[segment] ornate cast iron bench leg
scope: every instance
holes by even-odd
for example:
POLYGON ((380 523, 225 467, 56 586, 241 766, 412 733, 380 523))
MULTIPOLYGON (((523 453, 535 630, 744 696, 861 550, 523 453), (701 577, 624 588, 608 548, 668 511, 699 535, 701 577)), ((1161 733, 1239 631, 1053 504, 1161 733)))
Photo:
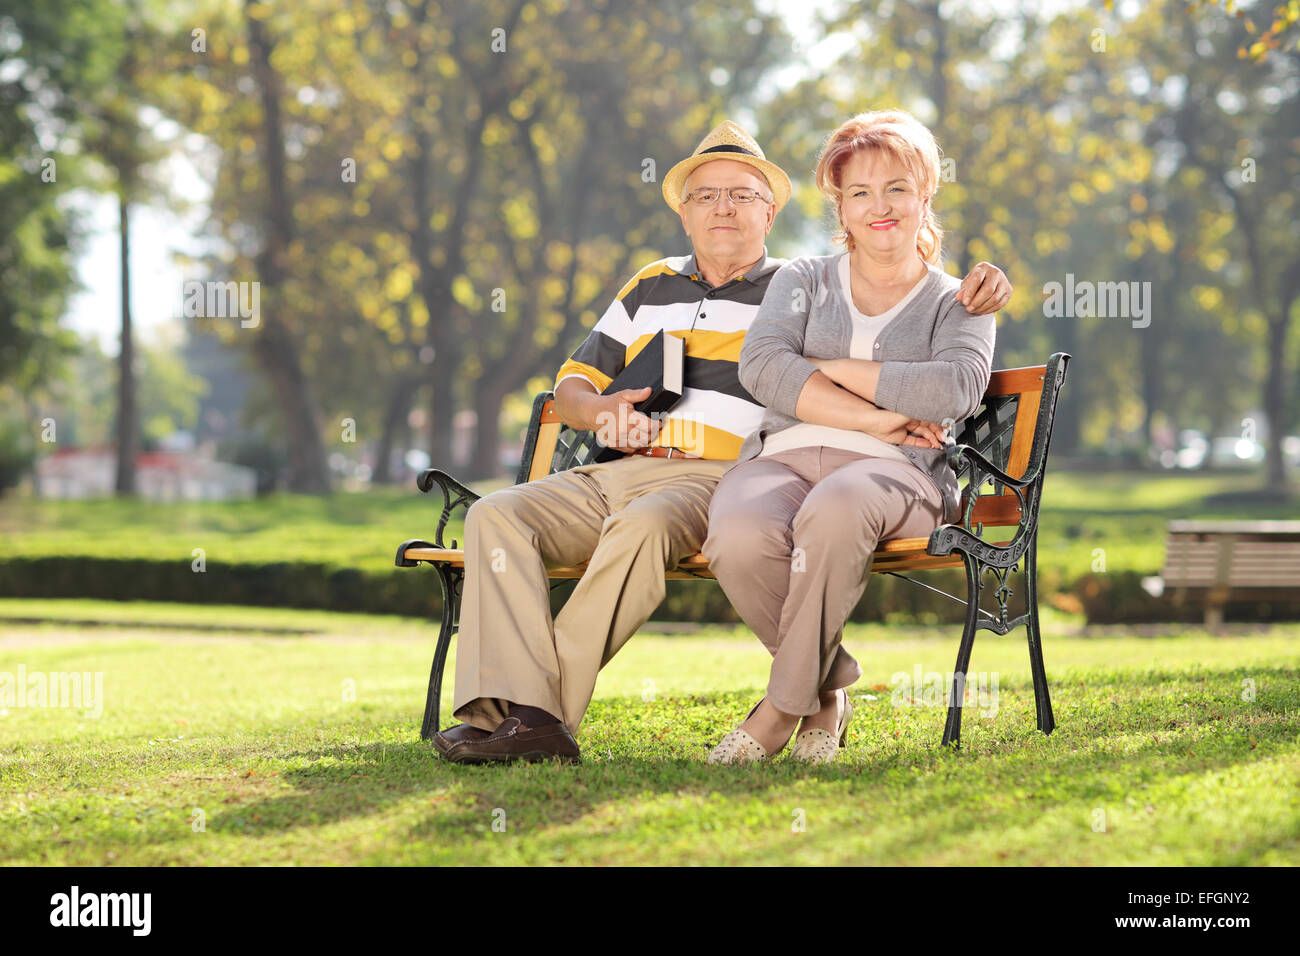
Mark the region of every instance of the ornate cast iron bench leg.
MULTIPOLYGON (((431 670, 421 731, 421 738, 428 741, 439 729, 442 678, 452 637, 458 629, 465 568, 453 566, 446 562, 424 559, 435 567, 442 587, 442 621, 431 670)), ((443 494, 443 502, 433 544, 419 539, 408 540, 398 547, 395 563, 398 567, 416 567, 421 560, 407 558, 407 548, 445 548, 443 533, 454 510, 459 507, 469 508, 480 496, 440 469, 427 469, 418 476, 416 484, 421 492, 429 494, 436 485, 443 494)), ((449 549, 456 550, 457 542, 453 539, 449 549)))
POLYGON ((1043 657, 1038 611, 1036 559, 1037 528, 1026 554, 1027 619, 1026 623, 1031 669, 1035 694, 1037 728, 1045 734, 1050 734, 1055 727, 1043 657))
POLYGON ((967 615, 953 675, 949 708, 942 743, 959 748, 962 712, 970 659, 976 631, 983 627, 1003 635, 1023 623, 1026 628, 1035 698, 1037 729, 1049 735, 1055 726, 1042 651, 1041 632, 1038 619, 1036 559, 1037 528, 1029 537, 1024 555, 1027 604, 1025 614, 1008 621, 1006 599, 1011 592, 1005 581, 1015 566, 1002 570, 965 551, 961 552, 967 576, 967 615), (983 623, 979 621, 984 572, 991 569, 998 577, 999 616, 983 623))
POLYGON ((979 559, 967 553, 962 552, 967 581, 967 611, 963 633, 955 666, 948 713, 942 740, 942 746, 960 747, 960 731, 966 676, 978 622, 982 584, 982 569, 979 559))
MULTIPOLYGON (((437 562, 435 566, 442 586, 443 600, 442 622, 431 669, 421 730, 421 739, 428 740, 439 730, 441 690, 444 673, 452 636, 458 633, 465 569, 437 562)), ((574 579, 557 581, 549 586, 553 595, 559 592, 560 596, 558 602, 553 598, 553 614, 562 606, 578 582, 574 579)))
POLYGON ((442 586, 443 602, 441 627, 431 669, 421 732, 422 739, 429 740, 439 729, 442 680, 452 636, 458 630, 460 606, 463 588, 464 570, 439 563, 435 565, 442 586))

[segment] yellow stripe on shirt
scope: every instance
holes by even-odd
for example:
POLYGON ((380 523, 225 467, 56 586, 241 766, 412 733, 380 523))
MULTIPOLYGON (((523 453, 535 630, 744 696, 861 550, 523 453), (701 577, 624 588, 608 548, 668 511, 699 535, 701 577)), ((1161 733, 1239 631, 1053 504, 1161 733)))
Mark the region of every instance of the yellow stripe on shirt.
POLYGON ((620 300, 624 299, 642 280, 663 275, 675 275, 679 274, 667 266, 667 260, 660 260, 642 269, 621 289, 616 298, 620 300))
MULTIPOLYGON (((693 358, 738 362, 745 335, 745 331, 729 332, 721 332, 706 330, 672 330, 667 333, 684 339, 684 355, 693 358)), ((626 362, 630 363, 649 341, 659 334, 659 330, 639 336, 627 347, 626 362)))
POLYGON ((580 375, 590 380, 596 387, 598 391, 602 391, 612 383, 613 379, 609 376, 592 366, 569 358, 561 367, 557 375, 553 388, 558 386, 559 382, 564 378, 571 375, 580 375))
POLYGON ((674 447, 686 452, 708 459, 735 459, 745 436, 738 436, 724 430, 695 421, 669 417, 661 422, 661 428, 655 444, 667 447, 674 447))

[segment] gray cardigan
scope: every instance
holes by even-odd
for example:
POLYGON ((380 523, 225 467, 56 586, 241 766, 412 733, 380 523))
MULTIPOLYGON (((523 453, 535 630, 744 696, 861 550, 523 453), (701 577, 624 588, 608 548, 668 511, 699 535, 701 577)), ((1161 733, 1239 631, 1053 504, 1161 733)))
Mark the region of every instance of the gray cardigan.
MULTIPOLYGON (((989 382, 995 337, 995 315, 973 316, 953 297, 961 282, 931 265, 919 293, 877 334, 873 359, 883 362, 875 395, 875 405, 920 419, 958 424, 978 407, 989 382)), ((745 389, 768 409, 758 429, 747 437, 738 454, 737 464, 759 455, 765 436, 799 423, 794 410, 803 387, 816 368, 805 358, 848 358, 853 330, 849 308, 836 273, 840 254, 793 259, 774 274, 757 315, 745 337, 739 360, 739 377, 745 389)), ((933 480, 942 495, 948 523, 960 518, 960 488, 943 450, 901 444, 898 449, 933 480)))

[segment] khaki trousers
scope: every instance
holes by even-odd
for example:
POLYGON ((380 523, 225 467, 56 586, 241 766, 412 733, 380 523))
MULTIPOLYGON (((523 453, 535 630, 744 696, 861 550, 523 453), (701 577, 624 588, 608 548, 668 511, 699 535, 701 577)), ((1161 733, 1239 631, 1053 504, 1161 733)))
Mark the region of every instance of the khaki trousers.
POLYGON ((468 508, 465 526, 466 567, 456 659, 455 718, 490 731, 505 718, 510 702, 543 708, 576 733, 592 695, 598 672, 650 616, 666 595, 665 571, 699 550, 706 533, 709 500, 721 476, 735 461, 631 456, 611 462, 580 466, 487 495, 468 508), (560 613, 551 619, 547 568, 589 561, 590 565, 560 613))
POLYGON ((708 538, 701 549, 733 606, 774 656, 767 693, 772 704, 788 714, 809 715, 819 711, 819 693, 848 686, 861 677, 861 668, 841 644, 843 626, 865 590, 873 552, 881 539, 926 536, 944 521, 941 494, 931 478, 911 463, 867 456, 856 452, 820 446, 794 449, 740 463, 724 475, 711 502, 708 538))

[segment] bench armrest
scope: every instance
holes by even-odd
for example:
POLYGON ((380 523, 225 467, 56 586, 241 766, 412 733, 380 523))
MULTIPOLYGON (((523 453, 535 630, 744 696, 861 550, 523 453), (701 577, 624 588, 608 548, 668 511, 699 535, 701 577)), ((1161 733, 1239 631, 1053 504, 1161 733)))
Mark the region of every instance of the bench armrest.
POLYGON ((959 475, 962 468, 966 467, 973 482, 978 472, 983 472, 982 478, 992 477, 999 483, 1017 489, 1029 486, 1036 476, 1028 476, 1017 479, 1009 476, 986 458, 981 452, 969 445, 949 443, 944 447, 948 463, 959 475))
POLYGON ((968 478, 966 502, 961 526, 976 537, 980 535, 983 526, 972 527, 971 521, 976 503, 980 496, 979 490, 989 478, 1011 489, 1019 500, 1021 517, 1018 533, 1026 530, 1027 524, 1032 531, 1037 504, 1037 498, 1032 489, 1039 483, 1039 467, 1017 479, 1012 477, 992 463, 983 453, 968 445, 948 442, 945 449, 947 460, 959 477, 964 470, 968 478), (1025 489, 1030 489, 1029 501, 1026 497, 1025 489))
POLYGON ((948 463, 959 476, 964 471, 968 478, 966 502, 960 522, 942 525, 932 533, 926 552, 935 555, 948 555, 955 550, 969 553, 994 566, 1009 567, 1016 563, 1023 554, 1035 530, 1037 498, 1033 488, 1040 475, 1026 475, 1019 479, 1013 478, 995 465, 981 452, 969 445, 950 442, 945 443, 945 452, 948 463), (1020 503, 1020 518, 1013 540, 1005 546, 993 544, 983 539, 984 525, 973 523, 974 508, 980 496, 978 491, 989 478, 1012 489, 1020 503), (1028 502, 1025 489, 1030 489, 1028 502))
MULTIPOLYGON (((439 548, 449 547, 443 543, 442 535, 447 523, 456 507, 464 506, 466 509, 481 497, 445 472, 437 469, 426 469, 417 477, 417 486, 421 492, 430 492, 436 484, 441 488, 444 500, 442 509, 435 535, 435 546, 439 548)), ((450 548, 457 548, 457 542, 453 539, 450 548)))

